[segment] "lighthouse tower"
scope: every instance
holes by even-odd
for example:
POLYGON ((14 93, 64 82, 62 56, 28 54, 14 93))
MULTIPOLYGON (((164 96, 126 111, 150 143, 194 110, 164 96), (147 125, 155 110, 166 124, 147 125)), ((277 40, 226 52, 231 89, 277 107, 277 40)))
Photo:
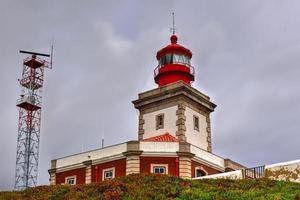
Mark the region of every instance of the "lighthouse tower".
POLYGON ((210 112, 213 112, 216 105, 210 101, 210 98, 190 85, 195 79, 195 71, 191 64, 192 52, 188 49, 178 43, 178 38, 174 33, 170 38, 170 44, 158 51, 156 55, 158 65, 154 70, 154 80, 159 88, 139 94, 139 98, 132 102, 140 112, 139 119, 139 140, 148 140, 148 138, 173 136, 180 142, 187 142, 198 147, 206 150, 212 152, 211 137, 210 112))

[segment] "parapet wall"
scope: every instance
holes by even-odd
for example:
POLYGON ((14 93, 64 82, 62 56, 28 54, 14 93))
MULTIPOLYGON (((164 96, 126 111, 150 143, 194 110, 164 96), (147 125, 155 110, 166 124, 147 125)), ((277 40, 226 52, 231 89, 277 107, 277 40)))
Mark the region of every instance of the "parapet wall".
POLYGON ((293 161, 292 161, 280 163, 265 166, 265 176, 268 178, 278 180, 283 180, 287 181, 300 182, 300 160, 295 160, 293 161))
POLYGON ((242 170, 238 170, 234 171, 228 172, 217 174, 211 175, 200 177, 192 178, 195 179, 243 179, 243 175, 242 170))
MULTIPOLYGON (((279 163, 264 166, 264 176, 265 178, 269 178, 275 180, 282 180, 287 181, 300 182, 300 160, 295 160, 291 161, 279 163)), ((193 179, 202 179, 213 178, 213 179, 217 178, 238 179, 248 178, 250 177, 245 177, 244 173, 245 169, 240 169, 242 170, 231 171, 233 172, 228 172, 212 175, 211 175, 195 178, 193 179)))

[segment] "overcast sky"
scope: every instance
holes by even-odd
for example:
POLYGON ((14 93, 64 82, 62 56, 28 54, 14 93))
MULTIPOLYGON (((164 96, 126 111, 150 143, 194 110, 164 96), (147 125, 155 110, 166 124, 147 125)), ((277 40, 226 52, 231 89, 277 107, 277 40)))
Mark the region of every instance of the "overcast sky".
POLYGON ((157 64, 155 57, 157 51, 169 43, 171 20, 171 13, 175 11, 179 42, 193 51, 192 63, 196 70, 196 77, 193 86, 211 97, 212 101, 218 105, 212 117, 213 152, 225 158, 228 157, 249 167, 291 160, 300 158, 300 14, 300 1, 284 0, 258 0, 244 1, 236 0, 168 1, 103 1, 73 1, 51 0, 47 1, 29 0, 22 1, 10 0, 0 0, 0 9, 0 156, 1 160, 0 181, 0 190, 12 189, 14 182, 18 111, 15 105, 21 90, 16 80, 21 76, 23 54, 18 53, 19 49, 49 53, 52 39, 54 37, 54 63, 53 70, 47 70, 43 92, 43 103, 38 184, 48 184, 48 170, 52 159, 100 147, 103 134, 106 146, 130 140, 137 139, 138 115, 131 102, 137 98, 138 93, 157 87, 153 80, 153 70, 157 64))

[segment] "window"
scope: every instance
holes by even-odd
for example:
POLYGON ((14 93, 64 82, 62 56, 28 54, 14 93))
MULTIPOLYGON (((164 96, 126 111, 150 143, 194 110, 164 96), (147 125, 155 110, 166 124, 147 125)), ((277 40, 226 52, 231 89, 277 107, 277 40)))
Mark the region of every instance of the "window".
POLYGON ((70 177, 66 177, 65 180, 65 184, 70 185, 75 185, 76 183, 76 176, 72 176, 70 177))
POLYGON ((177 63, 182 64, 186 64, 184 65, 190 66, 190 59, 189 57, 185 55, 173 54, 166 54, 166 55, 161 57, 159 61, 159 65, 161 66, 169 64, 177 63))
POLYGON ((207 174, 203 169, 199 168, 195 168, 195 177, 200 177, 208 175, 207 174))
POLYGON ((179 63, 180 61, 179 60, 181 56, 179 55, 174 54, 173 57, 173 63, 179 63))
POLYGON ((110 179, 114 178, 113 177, 113 170, 108 170, 110 171, 105 171, 104 174, 104 178, 105 180, 110 179))
POLYGON ((165 64, 169 64, 173 63, 173 55, 172 54, 168 54, 164 57, 166 58, 165 64))
POLYGON ((164 114, 158 114, 160 115, 156 115, 156 130, 164 128, 164 114))
POLYGON ((199 117, 194 115, 193 117, 194 125, 194 130, 200 131, 199 130, 199 117))
POLYGON ((106 180, 113 179, 115 176, 115 168, 109 168, 107 169, 103 169, 102 180, 106 180))
POLYGON ((151 164, 151 173, 160 174, 168 174, 168 164, 151 164))
POLYGON ((157 174, 165 174, 166 170, 167 169, 163 166, 156 166, 153 168, 153 172, 157 174))

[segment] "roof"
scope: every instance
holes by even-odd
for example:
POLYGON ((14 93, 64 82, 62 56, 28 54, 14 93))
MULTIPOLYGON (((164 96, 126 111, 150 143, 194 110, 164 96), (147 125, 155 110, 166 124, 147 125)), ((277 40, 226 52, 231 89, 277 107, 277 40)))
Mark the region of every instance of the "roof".
POLYGON ((156 57, 158 61, 163 55, 170 53, 176 53, 183 54, 189 57, 190 58, 192 58, 192 52, 188 49, 181 45, 177 44, 177 39, 178 39, 176 35, 172 35, 170 39, 171 40, 171 44, 170 44, 158 51, 156 57))
POLYGON ((164 134, 148 138, 143 139, 143 141, 154 142, 178 142, 177 138, 173 136, 169 133, 164 133, 164 134))

